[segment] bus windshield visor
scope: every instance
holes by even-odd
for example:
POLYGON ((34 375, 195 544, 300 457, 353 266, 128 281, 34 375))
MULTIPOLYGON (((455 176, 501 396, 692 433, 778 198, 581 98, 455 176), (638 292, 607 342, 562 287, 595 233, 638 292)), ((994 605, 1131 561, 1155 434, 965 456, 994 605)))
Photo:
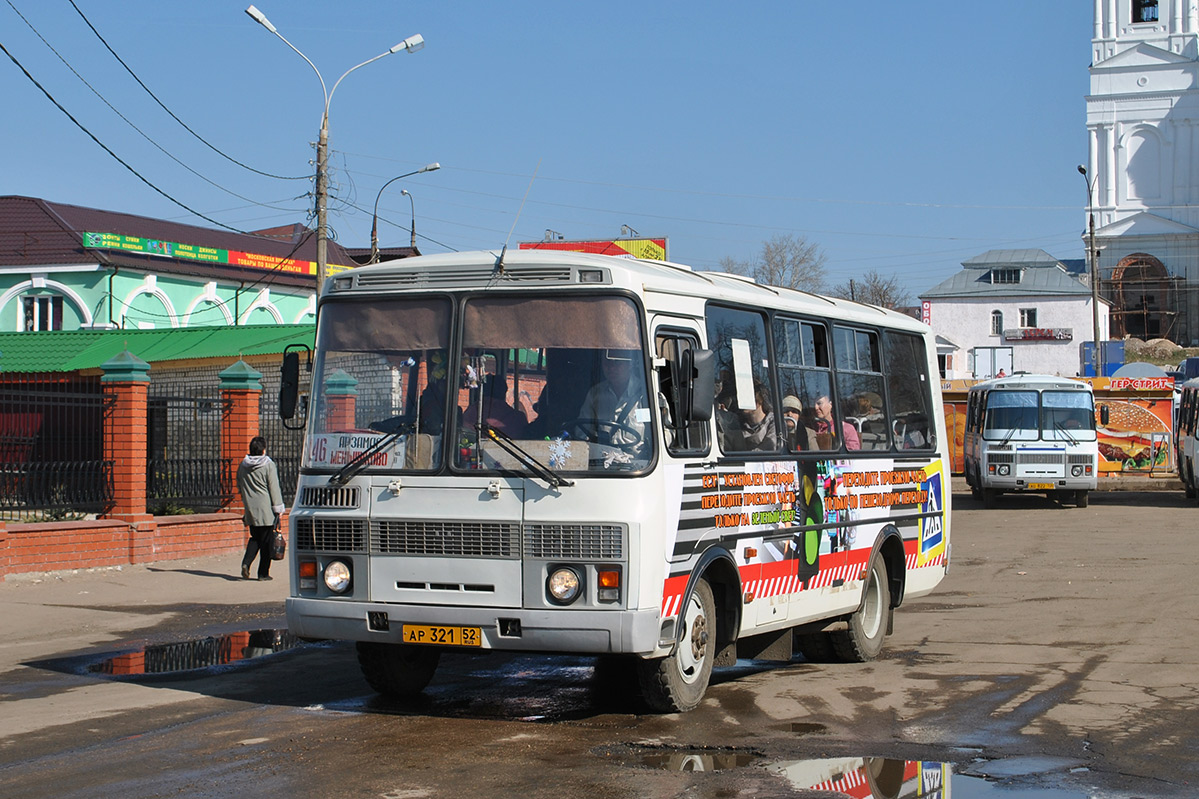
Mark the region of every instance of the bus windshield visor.
POLYGON ((528 472, 529 468, 507 447, 498 446, 493 438, 501 437, 536 462, 558 473, 621 473, 645 470, 653 457, 652 418, 640 317, 634 302, 619 297, 566 297, 516 298, 509 296, 471 299, 464 304, 462 347, 455 357, 458 381, 452 406, 454 444, 452 448, 453 469, 528 472))
POLYGON ((1039 424, 1038 391, 1007 391, 995 390, 987 394, 984 436, 989 439, 1036 440, 1039 436, 1039 424))
POLYGON ((428 471, 438 469, 442 464, 441 444, 448 401, 447 384, 455 378, 448 351, 452 316, 450 300, 443 298, 397 298, 358 302, 330 302, 322 306, 318 323, 317 354, 312 381, 312 406, 304 466, 321 469, 363 468, 428 471))
POLYGON ((1076 441, 1096 439, 1095 417, 1092 393, 1085 391, 1047 391, 1042 393, 1042 428, 1047 439, 1059 438, 1076 441))

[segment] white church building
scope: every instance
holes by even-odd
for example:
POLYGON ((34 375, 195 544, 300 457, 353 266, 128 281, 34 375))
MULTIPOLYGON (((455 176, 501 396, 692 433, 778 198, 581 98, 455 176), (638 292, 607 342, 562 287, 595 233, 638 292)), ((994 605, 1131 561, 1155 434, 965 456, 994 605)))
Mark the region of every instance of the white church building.
POLYGON ((1085 101, 1089 144, 1088 179, 1093 179, 1092 197, 1102 294, 1112 302, 1112 336, 1166 337, 1186 346, 1199 345, 1199 245, 1199 4, 1192 0, 1095 0, 1090 93, 1085 101))
POLYGON ((1089 264, 1061 261, 1041 250, 994 250, 965 261, 961 273, 920 294, 923 316, 938 335, 938 354, 945 378, 982 378, 1018 370, 1074 375, 1080 372, 1080 343, 1093 340, 1097 315, 1100 340, 1165 337, 1185 346, 1199 346, 1199 0, 1095 0, 1090 90, 1085 102, 1089 152, 1085 168, 1091 207, 1084 209, 1084 228, 1094 213, 1095 265, 1100 276, 1098 314, 1092 311, 1089 264))

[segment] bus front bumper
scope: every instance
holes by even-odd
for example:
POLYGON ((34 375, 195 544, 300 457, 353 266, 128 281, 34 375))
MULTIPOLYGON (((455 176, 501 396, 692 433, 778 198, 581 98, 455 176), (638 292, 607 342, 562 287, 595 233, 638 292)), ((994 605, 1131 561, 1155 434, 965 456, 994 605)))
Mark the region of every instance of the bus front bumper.
POLYGON ((660 621, 659 610, 598 610, 494 608, 470 608, 436 605, 406 605, 291 597, 286 600, 286 614, 289 632, 303 638, 403 643, 405 626, 478 629, 479 648, 516 651, 591 654, 619 653, 644 655, 663 654, 658 648, 660 621))

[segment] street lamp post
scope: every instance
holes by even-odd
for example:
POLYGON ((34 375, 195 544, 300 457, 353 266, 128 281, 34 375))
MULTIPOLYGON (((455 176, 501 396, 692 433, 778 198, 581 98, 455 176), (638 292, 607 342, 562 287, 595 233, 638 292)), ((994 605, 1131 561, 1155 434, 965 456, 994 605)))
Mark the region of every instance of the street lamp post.
POLYGON ((321 84, 324 95, 324 105, 317 147, 316 201, 317 223, 317 293, 323 288, 327 270, 327 184, 328 118, 331 99, 339 83, 352 72, 370 63, 402 50, 412 53, 424 47, 423 37, 419 34, 408 37, 385 52, 375 56, 349 69, 336 81, 331 89, 327 89, 323 77, 311 60, 287 40, 255 5, 251 5, 245 10, 249 16, 279 38, 306 61, 316 74, 321 84))
POLYGON ((410 239, 410 249, 415 250, 416 245, 415 224, 415 220, 414 201, 411 193, 406 189, 402 189, 400 194, 408 196, 410 203, 410 210, 411 214, 410 229, 411 234, 410 239))
POLYGON ((1093 206, 1093 191, 1097 176, 1089 178, 1086 168, 1082 165, 1078 165, 1077 170, 1084 177, 1084 181, 1087 185, 1088 203, 1088 261, 1091 280, 1093 323, 1093 365, 1095 378, 1101 376, 1100 337, 1099 308, 1099 278, 1097 262, 1098 253, 1095 247, 1095 226, 1093 206))
MULTIPOLYGON (((437 162, 433 162, 418 170, 397 176, 384 183, 377 194, 373 213, 371 235, 371 255, 368 263, 377 263, 379 258, 377 231, 378 211, 379 202, 384 189, 395 181, 415 175, 438 170, 441 165, 437 162)), ((414 207, 412 203, 412 225, 411 246, 415 248, 414 207)), ((402 194, 409 194, 411 204, 411 196, 405 189, 402 194)))

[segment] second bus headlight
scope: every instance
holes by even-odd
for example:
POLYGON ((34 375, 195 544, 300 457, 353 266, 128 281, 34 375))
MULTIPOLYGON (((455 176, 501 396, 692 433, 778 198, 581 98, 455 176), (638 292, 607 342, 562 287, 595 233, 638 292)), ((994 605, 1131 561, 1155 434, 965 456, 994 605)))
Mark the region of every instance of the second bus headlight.
POLYGON ((341 560, 335 560, 326 565, 324 572, 324 580, 325 584, 329 590, 335 593, 343 593, 349 588, 351 581, 351 572, 349 566, 341 560))
POLYGON ((564 605, 569 604, 576 600, 581 592, 582 582, 578 572, 571 568, 565 567, 555 568, 549 575, 546 584, 547 595, 551 602, 564 605))
POLYGON ((998 466, 998 474, 1001 476, 1007 476, 1010 472, 1010 466, 1006 464, 1002 464, 998 466))

